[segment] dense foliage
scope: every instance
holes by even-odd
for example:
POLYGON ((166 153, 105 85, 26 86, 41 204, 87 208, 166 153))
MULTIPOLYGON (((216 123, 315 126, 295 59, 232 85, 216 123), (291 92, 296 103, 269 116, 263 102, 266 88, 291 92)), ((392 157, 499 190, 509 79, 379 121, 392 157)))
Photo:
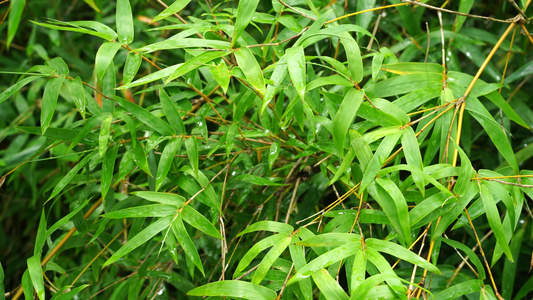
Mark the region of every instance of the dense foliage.
POLYGON ((205 295, 217 299, 372 299, 527 298, 533 288, 531 273, 533 226, 529 205, 533 196, 531 82, 533 67, 528 1, 398 1, 254 0, 232 1, 153 1, 135 0, 35 1, 13 0, 1 3, 3 40, 0 46, 0 200, 0 298, 73 299, 197 299, 205 295))

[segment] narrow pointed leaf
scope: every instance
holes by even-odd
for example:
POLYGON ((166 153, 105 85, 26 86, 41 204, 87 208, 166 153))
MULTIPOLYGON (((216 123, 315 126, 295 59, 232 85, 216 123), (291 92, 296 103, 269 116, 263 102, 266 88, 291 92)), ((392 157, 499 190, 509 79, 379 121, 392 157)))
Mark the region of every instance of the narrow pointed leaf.
POLYGON ((187 256, 201 272, 205 277, 203 266, 197 250, 184 225, 182 221, 181 215, 179 215, 172 224, 172 229, 175 236, 187 256))
POLYGON ((234 32, 232 38, 231 47, 233 47, 252 19, 258 5, 259 0, 244 0, 239 2, 237 10, 237 19, 236 17, 234 32))
POLYGON ((154 202, 157 202, 163 204, 173 205, 179 208, 181 208, 184 202, 185 202, 185 198, 182 196, 176 194, 159 192, 143 191, 139 191, 141 192, 135 192, 131 194, 133 194, 144 199, 154 202))
POLYGON ((286 56, 289 74, 299 96, 302 101, 305 101, 306 74, 305 54, 302 46, 297 46, 286 50, 286 56))
POLYGON ((253 53, 251 50, 245 47, 243 47, 234 53, 234 54, 238 64, 245 76, 248 82, 259 92, 264 95, 265 91, 265 82, 262 70, 253 53))
POLYGON ((199 164, 198 149, 197 142, 195 137, 191 137, 185 140, 185 144, 187 152, 187 155, 191 164, 191 166, 195 175, 198 176, 198 162, 199 164))
POLYGON ((106 72, 117 52, 121 48, 121 44, 114 42, 106 42, 101 45, 96 54, 95 63, 95 71, 97 76, 98 84, 102 84, 103 79, 106 72))
POLYGON ((504 229, 500 220, 500 215, 493 196, 491 190, 484 184, 480 184, 480 194, 489 224, 494 233, 497 242, 510 261, 514 261, 509 245, 505 237, 504 229))
POLYGON ((161 186, 166 178, 169 171, 171 167, 176 153, 181 146, 182 139, 178 137, 169 141, 162 152, 161 156, 157 170, 156 179, 155 190, 157 191, 161 186))
POLYGON ((114 168, 119 147, 120 145, 116 144, 109 148, 108 148, 104 156, 102 165, 101 176, 101 188, 102 198, 105 199, 112 182, 114 172, 114 168))
POLYGON ((178 1, 174 1, 174 3, 169 6, 155 17, 152 21, 152 23, 163 19, 168 17, 169 16, 179 12, 189 4, 191 0, 176 0, 178 1))
POLYGON ((110 134, 111 132, 111 123, 113 118, 111 115, 109 116, 103 120, 100 128, 99 141, 99 151, 100 157, 103 157, 104 153, 106 152, 110 134))
POLYGON ((131 83, 138 71, 142 62, 142 57, 143 57, 141 53, 131 52, 130 52, 127 57, 125 63, 123 73, 123 81, 125 85, 127 85, 131 83))
POLYGON ((101 216, 106 218, 115 219, 131 218, 152 217, 165 217, 170 215, 174 215, 178 212, 178 208, 174 205, 162 204, 153 204, 151 205, 137 206, 107 213, 101 216))
POLYGON ((236 236, 240 236, 244 234, 257 231, 261 231, 280 232, 280 233, 285 232, 291 232, 295 229, 293 227, 287 224, 279 222, 269 221, 261 221, 253 223, 244 230, 236 236))
POLYGON ((118 35, 118 39, 120 43, 125 44, 129 44, 133 41, 134 37, 134 29, 132 13, 130 2, 129 0, 117 0, 116 19, 116 26, 118 35))
POLYGON ((74 80, 70 80, 66 81, 66 84, 72 97, 72 99, 76 106, 79 112, 83 119, 85 119, 85 117, 87 101, 85 97, 85 94, 82 82, 80 77, 78 75, 74 80))
POLYGON ((47 201, 48 201, 60 193, 70 182, 73 178, 89 161, 95 157, 98 153, 99 152, 95 151, 91 153, 89 153, 78 163, 68 172, 54 188, 52 192, 47 201))
POLYGON ((40 259, 36 256, 31 256, 27 261, 28 269, 32 284, 39 299, 44 300, 45 298, 45 292, 44 285, 43 272, 41 267, 41 263, 40 259))
POLYGON ((7 41, 7 47, 9 47, 12 41, 16 34, 22 15, 26 1, 24 0, 11 0, 10 3, 8 22, 7 41))
POLYGON ((55 111, 56 106, 60 90, 63 83, 65 79, 65 76, 61 76, 59 77, 51 78, 46 85, 43 96, 42 100, 41 117, 41 129, 43 135, 45 133, 50 124, 55 111))
POLYGON ((175 69, 175 71, 165 80, 165 84, 169 83, 169 82, 190 72, 208 63, 217 58, 225 56, 232 52, 226 51, 206 51, 193 58, 188 60, 175 69))
POLYGON ((136 235, 131 239, 123 246, 116 252, 104 263, 102 267, 105 267, 115 262, 127 254, 140 246, 144 244, 151 239, 157 234, 162 231, 168 228, 172 223, 174 216, 170 215, 171 216, 164 217, 156 221, 144 229, 136 235))
POLYGON ((174 134, 174 130, 168 124, 152 114, 143 108, 120 97, 116 96, 115 99, 119 105, 124 108, 144 124, 163 135, 167 136, 171 136, 174 134))
POLYGON ((358 109, 362 102, 364 94, 363 90, 350 89, 346 94, 334 118, 333 123, 333 138, 336 146, 342 158, 344 155, 343 153, 344 149, 344 141, 347 133, 350 126, 353 122, 355 118, 358 109))
POLYGON ((162 107, 168 122, 174 130, 176 134, 187 134, 184 126, 180 115, 173 101, 170 97, 160 85, 159 90, 159 94, 162 107))
POLYGON ((183 207, 182 213, 182 217, 185 222, 199 230, 208 235, 220 239, 224 238, 222 236, 209 220, 189 205, 183 207))
POLYGON ((190 296, 224 296, 244 299, 257 300, 274 300, 277 296, 276 292, 266 287, 243 281, 233 280, 224 280, 207 284, 193 289, 186 293, 190 296))
POLYGON ((345 291, 335 279, 331 277, 327 270, 321 269, 320 271, 312 275, 313 279, 320 291, 323 296, 327 299, 349 300, 349 298, 345 291))
POLYGON ((285 250, 288 247, 292 240, 292 236, 290 234, 285 237, 275 244, 264 257, 258 267, 255 271, 253 276, 251 282, 255 284, 260 284, 263 279, 265 278, 266 274, 273 264, 285 250))

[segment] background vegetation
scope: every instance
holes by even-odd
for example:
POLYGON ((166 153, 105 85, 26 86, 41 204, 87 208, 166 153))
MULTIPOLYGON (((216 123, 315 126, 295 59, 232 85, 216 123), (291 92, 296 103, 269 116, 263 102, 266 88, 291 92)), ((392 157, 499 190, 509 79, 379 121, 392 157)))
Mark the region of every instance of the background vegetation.
POLYGON ((529 1, 422 1, 416 3, 368 0, 348 1, 300 0, 194 1, 33 1, 15 0, 1 2, 0 93, 0 298, 17 298, 197 299, 201 296, 256 299, 369 299, 528 298, 533 288, 532 274, 533 226, 529 205, 533 194, 531 80, 533 69, 529 1))

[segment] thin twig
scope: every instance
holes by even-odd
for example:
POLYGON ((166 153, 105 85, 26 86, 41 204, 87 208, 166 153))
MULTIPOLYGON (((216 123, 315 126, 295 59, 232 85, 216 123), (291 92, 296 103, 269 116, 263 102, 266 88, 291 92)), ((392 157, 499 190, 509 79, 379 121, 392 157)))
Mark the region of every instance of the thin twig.
POLYGON ((416 5, 428 8, 439 11, 444 12, 470 17, 477 18, 494 21, 496 22, 509 23, 513 23, 516 21, 513 19, 504 20, 488 17, 464 13, 459 12, 447 9, 441 8, 423 3, 421 2, 409 0, 401 0, 402 2, 416 5))

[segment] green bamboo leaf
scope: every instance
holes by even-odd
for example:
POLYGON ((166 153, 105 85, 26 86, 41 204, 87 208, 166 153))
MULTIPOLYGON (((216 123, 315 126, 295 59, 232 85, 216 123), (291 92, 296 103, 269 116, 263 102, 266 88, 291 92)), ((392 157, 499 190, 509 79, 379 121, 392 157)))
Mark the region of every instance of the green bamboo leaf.
POLYGON ((150 176, 154 177, 153 176, 148 165, 146 154, 141 143, 136 143, 136 147, 132 143, 126 142, 128 143, 124 143, 124 145, 126 149, 130 154, 133 160, 138 167, 144 172, 150 176))
MULTIPOLYGON (((49 127, 47 131, 45 132, 44 136, 54 139, 63 141, 72 142, 77 135, 79 134, 79 130, 60 128, 49 127)), ((84 144, 93 146, 97 145, 98 139, 98 135, 95 133, 89 133, 79 142, 84 144)), ((41 128, 36 126, 18 126, 17 129, 23 132, 35 135, 41 135, 41 128)))
POLYGON ((287 63, 285 55, 283 55, 276 64, 269 81, 274 82, 267 86, 263 100, 261 108, 261 115, 264 111, 273 98, 277 90, 280 88, 283 81, 286 76, 287 72, 287 63))
POLYGON ((224 280, 207 284, 193 289, 186 293, 190 296, 221 296, 255 300, 274 300, 277 296, 276 292, 266 287, 242 281, 234 280, 224 280))
POLYGON ((284 186, 285 184, 281 182, 279 182, 278 178, 266 178, 259 176, 251 174, 243 174, 232 177, 232 181, 235 182, 246 182, 254 184, 252 185, 267 186, 284 186))
POLYGON ((36 76, 30 76, 20 80, 18 82, 4 90, 0 95, 0 104, 6 100, 21 89, 21 88, 35 80, 44 77, 44 75, 38 75, 36 76))
POLYGON ((231 43, 231 47, 233 47, 250 22, 258 6, 259 0, 245 0, 243 1, 239 1, 235 23, 235 26, 233 34, 231 43))
POLYGON ((198 55, 193 58, 188 60, 184 63, 178 66, 172 74, 165 80, 165 84, 167 84, 171 81, 192 71, 210 62, 215 59, 226 56, 232 52, 226 51, 206 51, 198 55))
POLYGON ((90 286, 89 284, 84 284, 72 289, 68 288, 68 292, 62 293, 57 293, 50 299, 53 300, 69 300, 79 295, 82 290, 90 286))
POLYGON ((132 49, 136 52, 151 53, 156 51, 172 49, 191 48, 208 48, 220 50, 230 50, 230 43, 223 41, 206 39, 194 38, 186 38, 174 36, 170 38, 160 42, 158 42, 141 47, 142 48, 132 49))
POLYGON ((285 250, 288 247, 292 240, 292 232, 282 239, 275 244, 264 257, 263 259, 254 273, 251 282, 255 284, 260 284, 273 264, 285 250))
POLYGON ((351 277, 350 294, 355 294, 355 291, 361 283, 365 280, 366 272, 366 259, 365 252, 361 251, 355 255, 352 267, 351 273, 351 277))
POLYGON ((239 126, 239 122, 234 122, 234 123, 230 125, 227 131, 226 138, 226 153, 227 157, 229 157, 234 146, 235 138, 237 133, 240 129, 239 126))
POLYGON ((306 74, 306 69, 305 56, 303 48, 304 47, 298 46, 296 47, 288 48, 285 53, 287 61, 288 70, 290 77, 297 92, 301 100, 305 101, 306 74))
POLYGON ((138 206, 110 212, 101 216, 103 217, 111 219, 135 218, 154 217, 165 217, 170 215, 174 216, 178 212, 178 208, 174 205, 164 204, 152 204, 150 205, 138 206))
POLYGON ((119 88, 123 89, 127 89, 142 85, 158 80, 162 79, 169 76, 179 67, 184 64, 177 64, 149 74, 133 82, 124 85, 119 88))
POLYGON ((202 263, 195 245, 194 244, 187 231, 183 224, 181 214, 172 222, 172 229, 175 236, 187 256, 200 271, 205 277, 205 275, 202 263))
POLYGON ((372 248, 380 252, 383 252, 391 255, 403 260, 407 261, 411 263, 427 270, 434 273, 441 274, 440 270, 435 266, 413 252, 397 244, 387 241, 371 238, 365 240, 367 246, 372 248))
POLYGON ((348 87, 353 87, 354 85, 355 84, 348 79, 340 75, 330 75, 332 76, 327 76, 319 77, 315 79, 308 83, 306 87, 306 91, 308 92, 316 88, 327 85, 338 85, 348 87))
POLYGON ((58 57, 56 57, 45 62, 45 64, 51 67, 56 70, 59 75, 66 75, 69 73, 69 69, 67 64, 66 63, 62 58, 58 57))
POLYGON ((159 88, 159 95, 161 104, 163 108, 163 112, 164 112, 168 122, 174 130, 176 134, 187 134, 180 115, 173 101, 161 86, 159 88))
POLYGON ((363 192, 374 179, 393 149, 403 132, 397 127, 397 132, 387 135, 383 140, 375 152, 367 166, 364 172, 364 175, 361 182, 360 192, 363 192))
POLYGON ((166 178, 169 171, 172 165, 173 160, 176 153, 181 146, 182 139, 178 137, 179 138, 172 139, 168 142, 163 151, 161 156, 157 170, 156 176, 155 191, 158 191, 161 186, 166 178))
POLYGON ((508 85, 517 80, 521 79, 530 75, 533 73, 533 61, 529 61, 520 67, 507 77, 505 78, 504 83, 504 84, 508 85))
MULTIPOLYGON (((306 264, 305 253, 303 246, 297 246, 293 244, 289 245, 289 249, 292 260, 294 264, 295 270, 298 271, 306 264)), ((313 290, 311 280, 308 278, 302 280, 298 282, 301 291, 303 295, 303 299, 308 300, 313 299, 312 290, 313 290)), ((300 236, 304 229, 298 232, 298 236, 300 236)), ((296 237, 293 238, 296 239, 296 237)))
POLYGON ((68 31, 77 32, 91 35, 96 36, 110 42, 114 40, 117 36, 116 34, 117 33, 113 34, 107 32, 103 32, 95 30, 90 30, 79 26, 73 27, 73 26, 75 22, 71 22, 69 23, 65 22, 61 22, 62 24, 67 26, 62 26, 46 23, 41 23, 29 20, 34 24, 44 27, 52 29, 68 31))
POLYGON ((192 137, 185 140, 185 144, 187 152, 188 157, 191 164, 191 166, 196 177, 198 176, 198 165, 199 161, 198 150, 197 142, 195 137, 192 137))
MULTIPOLYGON (((408 126, 404 131, 402 135, 401 141, 405 158, 408 165, 413 166, 423 172, 423 163, 419 144, 415 134, 411 126, 408 126)), ((413 174, 413 179, 417 187, 424 197, 425 193, 425 186, 426 184, 423 178, 422 178, 417 174, 413 174)))
POLYGON ((446 289, 435 294, 435 299, 456 299, 461 298, 461 296, 470 294, 476 292, 480 291, 484 284, 482 280, 470 280, 456 284, 446 289))
POLYGON ((104 153, 106 152, 110 134, 111 132, 111 124, 113 117, 112 115, 109 116, 103 120, 100 128, 99 141, 99 153, 100 157, 103 157, 104 153))
POLYGON ((198 172, 198 176, 196 177, 191 167, 187 165, 180 169, 185 173, 191 175, 191 177, 185 176, 179 176, 177 181, 177 185, 187 193, 191 196, 196 195, 196 199, 210 207, 215 210, 220 210, 220 203, 219 199, 209 181, 201 171, 198 172), (190 178, 193 176, 194 180, 190 178), (199 183, 200 185, 196 184, 199 183))
POLYGON ((496 91, 494 91, 490 93, 485 95, 484 96, 491 101, 497 106, 506 114, 508 118, 527 129, 530 129, 526 122, 519 116, 506 100, 502 97, 500 93, 496 91))
POLYGON ((390 78, 365 87, 365 91, 369 98, 383 98, 408 93, 420 89, 421 86, 432 87, 442 87, 442 73, 414 73, 390 78))
POLYGON ((224 60, 220 60, 220 62, 213 67, 210 68, 210 72, 213 77, 221 87, 223 90, 224 94, 226 94, 229 86, 230 80, 230 74, 226 64, 224 60))
POLYGON ((4 296, 1 296, 1 295, 5 295, 5 287, 4 285, 5 275, 1 262, 0 263, 0 298, 1 300, 3 300, 6 298, 2 299, 1 298, 4 296))
MULTIPOLYGON (((264 78, 263 73, 260 66, 254 56, 253 52, 249 49, 245 47, 241 47, 238 51, 234 52, 235 57, 239 66, 244 74, 247 80, 260 94, 264 95, 266 90, 265 87, 265 82, 264 78)), ((243 1, 241 2, 247 2, 243 1)))
POLYGON ((361 251, 361 241, 355 241, 343 245, 327 252, 321 255, 307 264, 303 267, 288 281, 287 285, 290 285, 303 279, 304 279, 329 266, 352 255, 354 255, 359 251, 361 251))
POLYGON ((24 293, 25 299, 34 299, 33 287, 31 278, 28 270, 27 270, 23 273, 22 280, 22 286, 24 293))
POLYGON ((331 299, 348 300, 349 298, 344 290, 335 279, 333 279, 326 269, 322 269, 312 275, 313 279, 320 291, 322 296, 323 296, 327 299, 331 299))
POLYGON ((106 42, 101 45, 96 54, 95 63, 95 70, 97 77, 98 84, 102 84, 105 74, 113 59, 118 51, 121 47, 121 44, 116 42, 106 42))
POLYGON ((175 133, 171 126, 143 108, 121 97, 115 96, 115 99, 120 106, 121 106, 143 123, 157 132, 163 135, 167 136, 171 136, 175 133))
MULTIPOLYGON (((310 238, 303 239, 293 244, 307 247, 337 247, 349 243, 357 242, 361 240, 361 236, 357 234, 349 233, 329 232, 331 233, 325 233, 310 237, 310 238)), ((353 218, 353 216, 350 217, 353 218)))
MULTIPOLYGON (((356 24, 366 29, 369 25, 374 15, 373 13, 365 13, 361 14, 356 15, 356 24)), ((374 8, 376 4, 376 0, 358 0, 357 3, 357 11, 361 11, 369 9, 374 8)))
POLYGON ((340 41, 344 47, 347 58, 348 64, 348 68, 350 72, 351 77, 356 83, 360 83, 363 78, 363 64, 359 47, 357 43, 353 37, 347 32, 344 32, 339 35, 341 37, 340 41))
POLYGON ((47 202, 54 197, 60 193, 70 182, 73 178, 89 161, 95 157, 98 153, 97 151, 93 151, 92 153, 89 153, 78 163, 66 174, 54 188, 52 192, 47 201, 47 202))
POLYGON ((74 80, 70 80, 66 81, 66 84, 72 97, 72 99, 76 106, 79 112, 83 119, 85 119, 87 101, 85 97, 85 94, 82 82, 80 77, 78 75, 74 80))
POLYGON ((384 58, 385 55, 382 53, 376 53, 373 58, 372 63, 372 81, 374 82, 376 81, 381 70, 381 68, 384 58))
POLYGON ((45 292, 44 285, 43 272, 41 266, 41 262, 38 256, 31 256, 27 261, 28 269, 32 284, 39 299, 44 300, 45 298, 45 292))
MULTIPOLYGON (((102 113, 102 114, 94 116, 87 120, 84 126, 79 130, 77 130, 77 134, 72 138, 70 146, 67 148, 67 152, 74 148, 76 146, 85 139, 86 139, 93 129, 98 126, 98 125, 103 119, 109 117, 113 117, 108 113, 102 113)), ((100 142, 100 136, 98 136, 98 142, 100 142)))
POLYGON ((137 73, 139 69, 142 62, 142 57, 144 56, 140 53, 136 52, 130 52, 127 57, 125 63, 123 73, 123 79, 124 85, 126 85, 130 84, 137 73))
POLYGON ((107 34, 108 35, 112 36, 112 40, 116 40, 118 38, 118 34, 112 29, 108 26, 100 22, 88 20, 86 21, 72 21, 68 22, 50 19, 47 19, 49 23, 61 25, 71 26, 80 28, 83 27, 89 28, 99 33, 107 34))
POLYGON ((42 101, 41 116, 41 129, 43 136, 50 124, 55 111, 56 106, 59 93, 65 79, 64 74, 63 76, 51 78, 46 85, 43 95, 42 101))
POLYGON ((223 239, 222 235, 219 232, 213 225, 210 221, 197 211, 189 205, 183 207, 182 216, 183 220, 192 226, 199 230, 208 235, 219 239, 223 239))
POLYGON ((514 170, 516 172, 518 172, 519 168, 514 152, 506 135, 501 126, 492 116, 489 112, 477 98, 468 96, 465 101, 466 103, 466 108, 469 112, 471 116, 473 116, 484 129, 500 153, 514 170))
MULTIPOLYGON (((459 8, 459 12, 463 13, 464 14, 468 14, 473 5, 474 1, 475 0, 462 0, 464 1, 460 1, 459 8)), ((462 15, 457 15, 456 20, 454 26, 454 30, 456 33, 460 31, 466 19, 466 16, 462 15)))
POLYGON ((473 263, 476 268, 478 274, 478 278, 481 280, 485 280, 485 271, 482 263, 477 255, 467 246, 459 242, 452 240, 444 238, 441 240, 452 247, 462 250, 466 255, 465 259, 469 259, 473 263))
POLYGON ((179 208, 181 208, 185 202, 185 198, 182 196, 176 194, 159 192, 145 191, 141 191, 137 192, 133 192, 132 194, 142 198, 153 202, 157 202, 163 204, 173 205, 179 208))
POLYGON ((364 94, 364 90, 357 90, 353 88, 348 91, 343 99, 341 104, 333 120, 333 139, 341 157, 344 157, 344 140, 350 126, 353 122, 355 118, 357 111, 363 100, 364 94))
POLYGON ((26 1, 24 0, 12 0, 10 3, 8 22, 7 47, 9 47, 17 31, 22 15, 26 1))
POLYGON ((242 275, 242 273, 246 267, 248 267, 251 262, 256 258, 259 253, 283 240, 287 236, 282 234, 277 234, 265 238, 258 242, 253 245, 239 261, 239 263, 237 266, 233 275, 233 278, 236 278, 242 275))
POLYGON ((102 268, 112 264, 130 252, 134 250, 140 246, 144 244, 160 232, 167 229, 172 223, 174 216, 170 215, 159 219, 144 229, 132 238, 123 246, 116 252, 103 264, 102 268))
POLYGON ((244 230, 237 235, 237 237, 241 236, 247 233, 258 231, 264 231, 284 233, 285 232, 293 232, 294 228, 291 226, 287 224, 279 222, 271 221, 260 221, 250 225, 244 230))
POLYGON ((129 0, 118 0, 116 6, 117 4, 116 11, 116 26, 118 34, 118 40, 120 43, 128 45, 133 41, 134 37, 134 29, 132 13, 130 4, 129 0))
POLYGON ((466 194, 468 186, 471 181, 474 171, 472 168, 472 165, 468 156, 461 148, 455 145, 456 149, 457 149, 461 159, 461 163, 460 172, 456 183, 454 187, 454 191, 460 198, 466 194))
POLYGON ((498 244, 502 249, 505 254, 510 261, 514 261, 512 254, 507 241, 505 237, 504 229, 500 220, 500 215, 491 191, 483 182, 480 186, 480 194, 489 224, 496 238, 498 244))
POLYGON ((174 3, 169 6, 155 17, 152 21, 152 23, 161 20, 165 18, 179 12, 189 4, 191 0, 176 0, 178 1, 174 1, 174 3))
POLYGON ((114 172, 114 168, 119 147, 120 145, 116 144, 109 148, 108 148, 103 158, 102 168, 101 173, 101 190, 102 198, 105 200, 110 187, 112 182, 114 172))
POLYGON ((272 167, 279 155, 280 149, 280 141, 281 140, 277 139, 272 144, 269 151, 268 161, 269 169, 272 169, 272 167))
POLYGON ((444 71, 444 67, 442 65, 434 63, 405 62, 399 62, 397 63, 389 64, 385 64, 381 66, 381 70, 401 75, 409 74, 422 73, 435 73, 440 74, 444 71))
POLYGON ((350 300, 357 300, 361 299, 362 300, 367 299, 366 297, 370 290, 382 282, 386 280, 392 279, 399 278, 397 275, 393 274, 378 274, 370 277, 364 280, 357 288, 350 298, 350 300))
POLYGON ((377 184, 379 184, 388 195, 389 199, 385 197, 377 197, 376 200, 381 204, 392 199, 393 203, 388 204, 384 206, 384 210, 387 215, 391 219, 397 217, 396 223, 400 225, 400 228, 395 228, 396 230, 401 229, 398 233, 402 236, 404 241, 406 241, 406 244, 410 245, 412 241, 410 232, 411 232, 409 217, 409 213, 407 203, 402 193, 398 187, 389 179, 389 178, 383 177, 385 178, 376 178, 375 180, 377 184), (393 207, 394 213, 392 213, 390 209, 385 209, 385 207, 393 207))

